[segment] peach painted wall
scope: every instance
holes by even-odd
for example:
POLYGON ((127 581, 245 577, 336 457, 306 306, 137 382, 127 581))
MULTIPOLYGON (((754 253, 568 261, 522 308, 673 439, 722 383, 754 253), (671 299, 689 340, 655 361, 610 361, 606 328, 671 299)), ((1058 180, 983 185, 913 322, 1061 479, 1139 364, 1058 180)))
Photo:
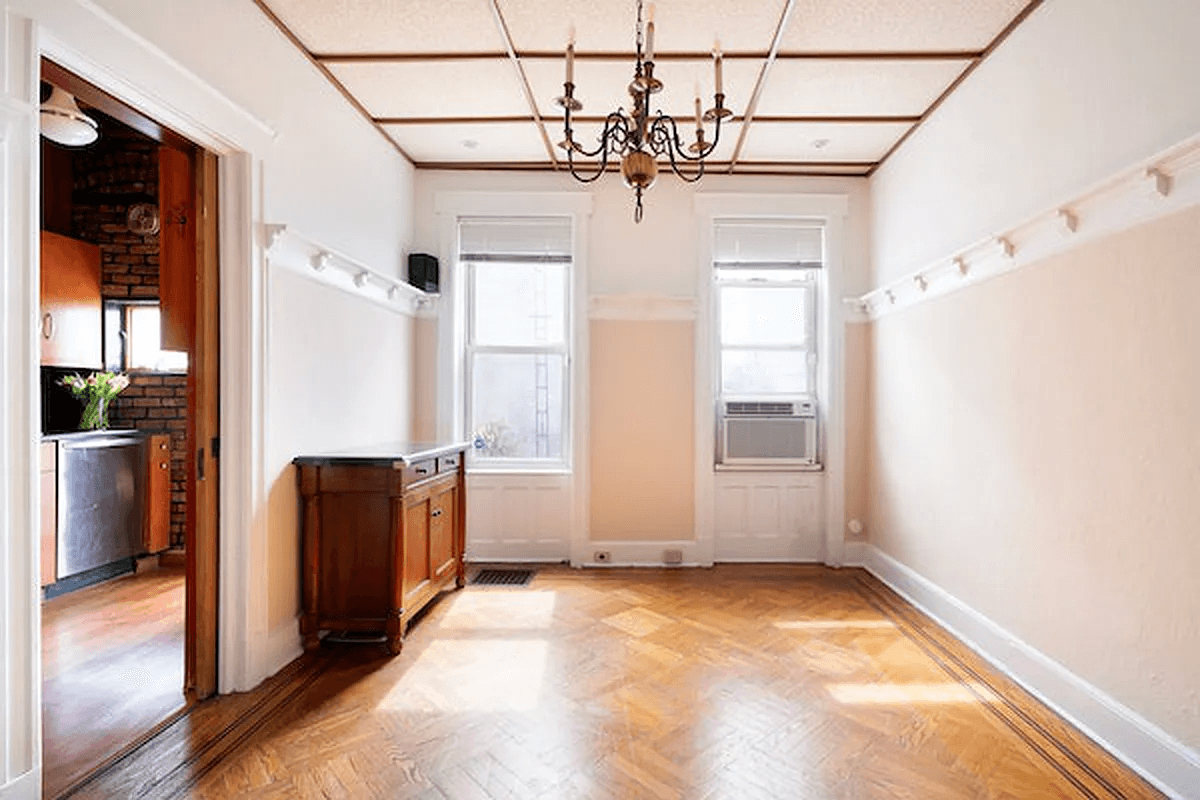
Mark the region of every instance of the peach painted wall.
POLYGON ((431 441, 436 438, 437 322, 436 318, 424 318, 420 317, 415 319, 413 331, 414 340, 412 398, 413 419, 412 432, 414 440, 423 441, 431 441))
POLYGON ((871 333, 869 325, 847 324, 845 330, 844 354, 845 372, 845 389, 846 471, 845 518, 848 522, 857 519, 865 526, 861 534, 855 534, 847 529, 845 533, 847 541, 861 541, 866 538, 869 506, 867 445, 869 440, 870 397, 869 392, 871 333))
POLYGON ((590 325, 591 448, 590 455, 591 539, 650 541, 694 538, 694 323, 686 321, 591 320, 590 325))
POLYGON ((1200 208, 1191 208, 873 323, 874 434, 871 449, 871 540, 875 545, 1157 725, 1191 749, 1200 750, 1200 586, 1196 574, 1200 558, 1200 314, 1200 208))

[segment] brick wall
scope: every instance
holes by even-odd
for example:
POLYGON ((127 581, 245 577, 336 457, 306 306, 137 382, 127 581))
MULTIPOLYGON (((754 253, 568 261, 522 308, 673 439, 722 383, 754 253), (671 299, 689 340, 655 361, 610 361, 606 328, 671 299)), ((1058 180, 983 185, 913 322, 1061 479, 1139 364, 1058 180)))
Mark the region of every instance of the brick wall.
MULTIPOLYGON (((96 145, 72 151, 72 236, 99 245, 102 264, 102 296, 106 299, 159 299, 159 235, 136 235, 127 229, 128 208, 137 203, 157 205, 158 183, 158 144, 133 133, 108 124, 96 145)), ((171 546, 183 548, 186 519, 187 441, 187 375, 176 374, 133 373, 130 386, 116 398, 110 411, 110 422, 114 427, 144 430, 151 433, 168 433, 171 438, 171 546)))
POLYGON ((98 245, 101 253, 102 269, 102 295, 106 298, 158 299, 159 291, 159 235, 135 235, 126 227, 129 208, 138 203, 157 204, 158 152, 156 143, 131 134, 123 136, 107 131, 95 145, 73 153, 72 231, 75 237, 98 245))
POLYGON ((110 423, 116 428, 134 428, 154 433, 169 433, 171 440, 171 547, 183 547, 186 517, 187 443, 187 375, 178 374, 132 373, 130 385, 116 399, 110 412, 110 423))

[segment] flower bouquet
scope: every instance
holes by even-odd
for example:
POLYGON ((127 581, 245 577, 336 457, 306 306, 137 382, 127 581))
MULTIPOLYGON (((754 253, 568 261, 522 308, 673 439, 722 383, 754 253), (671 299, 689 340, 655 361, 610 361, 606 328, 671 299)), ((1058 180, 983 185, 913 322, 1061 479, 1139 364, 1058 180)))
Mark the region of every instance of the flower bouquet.
POLYGON ((108 428, 108 420, 107 416, 109 403, 112 399, 129 385, 129 377, 123 373, 109 372, 93 372, 86 379, 77 374, 66 376, 61 379, 61 384, 69 389, 77 398, 86 398, 86 404, 80 420, 80 430, 103 430, 108 428))

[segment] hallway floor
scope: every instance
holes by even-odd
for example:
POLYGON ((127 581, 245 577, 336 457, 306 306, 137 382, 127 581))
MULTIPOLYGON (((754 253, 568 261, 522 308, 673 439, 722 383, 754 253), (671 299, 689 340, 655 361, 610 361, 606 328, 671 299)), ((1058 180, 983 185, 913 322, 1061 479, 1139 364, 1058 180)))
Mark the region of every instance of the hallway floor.
POLYGON ((257 691, 204 703, 81 793, 80 797, 306 798, 331 797, 457 800, 615 798, 919 798, 923 800, 1160 797, 1158 793, 863 571, 800 566, 730 565, 707 570, 577 570, 545 566, 527 588, 473 587, 444 596, 410 631, 402 654, 390 659, 375 645, 338 645, 304 657, 257 691))
POLYGON ((46 601, 42 604, 43 722, 43 797, 56 797, 98 765, 110 758, 184 706, 184 569, 166 568, 125 576, 46 601))

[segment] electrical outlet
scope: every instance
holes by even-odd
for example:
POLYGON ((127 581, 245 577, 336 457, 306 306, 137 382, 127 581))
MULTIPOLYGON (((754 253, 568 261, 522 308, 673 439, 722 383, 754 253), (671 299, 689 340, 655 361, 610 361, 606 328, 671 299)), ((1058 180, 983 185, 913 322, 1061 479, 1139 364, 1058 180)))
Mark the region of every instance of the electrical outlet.
POLYGON ((611 553, 608 551, 595 551, 594 556, 594 561, 598 563, 609 563, 611 559, 611 553))
POLYGON ((683 561, 683 554, 681 549, 665 549, 663 553, 663 562, 667 565, 680 565, 683 561))

